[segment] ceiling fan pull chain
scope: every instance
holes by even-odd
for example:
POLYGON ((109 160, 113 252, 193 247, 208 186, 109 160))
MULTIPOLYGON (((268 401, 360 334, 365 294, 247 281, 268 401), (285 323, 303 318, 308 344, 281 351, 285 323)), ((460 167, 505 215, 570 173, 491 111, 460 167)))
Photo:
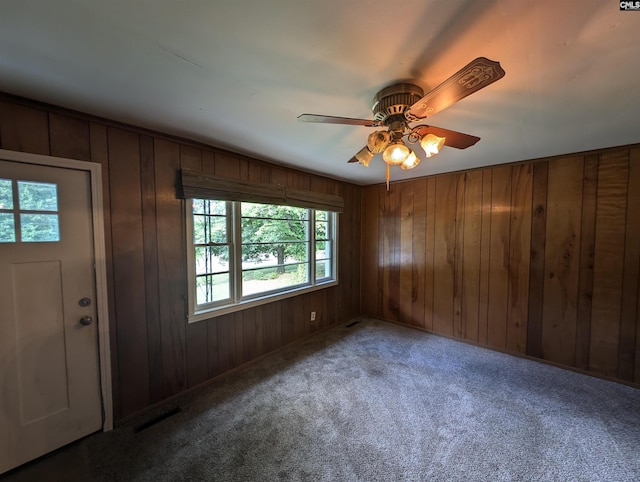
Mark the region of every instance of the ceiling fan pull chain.
POLYGON ((386 190, 389 191, 390 177, 390 168, 389 164, 386 164, 386 190))

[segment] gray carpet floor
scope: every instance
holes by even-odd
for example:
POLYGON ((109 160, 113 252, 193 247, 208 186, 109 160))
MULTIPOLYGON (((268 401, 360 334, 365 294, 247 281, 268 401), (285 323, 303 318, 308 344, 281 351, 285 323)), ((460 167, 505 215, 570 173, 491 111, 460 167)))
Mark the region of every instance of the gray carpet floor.
POLYGON ((59 480, 132 481, 492 481, 640 481, 640 390, 380 321, 363 319, 353 326, 342 325, 284 349, 228 377, 111 432, 96 434, 9 475, 12 481, 32 480, 41 464, 54 464, 48 474, 68 472, 59 480), (145 425, 171 408, 174 414, 152 425, 145 425))

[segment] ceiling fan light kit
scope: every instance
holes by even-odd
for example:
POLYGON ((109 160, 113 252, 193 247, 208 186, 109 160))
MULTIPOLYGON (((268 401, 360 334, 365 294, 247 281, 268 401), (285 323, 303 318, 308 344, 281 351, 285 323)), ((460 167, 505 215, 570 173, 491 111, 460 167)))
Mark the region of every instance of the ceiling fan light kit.
POLYGON ((399 166, 403 169, 412 169, 420 163, 420 158, 405 142, 413 145, 419 143, 428 158, 438 153, 443 146, 465 149, 476 143, 480 138, 466 134, 423 124, 411 127, 410 123, 422 120, 446 108, 473 93, 504 77, 505 73, 499 63, 480 56, 468 64, 425 95, 422 87, 409 83, 399 83, 384 88, 375 95, 372 108, 373 120, 360 119, 312 114, 302 114, 297 119, 306 122, 358 125, 369 127, 383 127, 387 129, 372 132, 368 137, 367 143, 349 162, 357 162, 367 167, 375 155, 381 153, 386 166, 386 184, 389 189, 390 173, 390 166, 399 166))
POLYGON ((429 133, 421 137, 420 144, 425 152, 427 158, 432 156, 438 153, 445 143, 446 139, 445 137, 439 137, 431 133, 429 133))

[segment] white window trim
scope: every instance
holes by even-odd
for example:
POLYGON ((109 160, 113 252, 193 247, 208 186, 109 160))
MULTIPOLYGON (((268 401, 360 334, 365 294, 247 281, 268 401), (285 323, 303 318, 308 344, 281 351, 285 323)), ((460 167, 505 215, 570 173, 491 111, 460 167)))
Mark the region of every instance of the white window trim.
MULTIPOLYGON (((333 217, 333 222, 329 225, 333 227, 332 248, 332 266, 333 278, 325 281, 315 282, 315 250, 310 250, 310 278, 312 285, 297 286, 287 290, 260 294, 245 300, 233 300, 233 292, 231 302, 220 306, 211 306, 204 309, 198 310, 196 305, 195 260, 195 253, 193 247, 193 208, 191 199, 185 199, 187 279, 188 283, 188 323, 193 323, 277 301, 316 291, 338 285, 338 247, 339 243, 338 236, 338 226, 339 218, 338 213, 330 212, 333 217)), ((231 225, 230 230, 234 239, 230 262, 230 283, 235 285, 232 290, 239 290, 240 278, 235 261, 241 259, 241 244, 234 241, 240 237, 232 231, 238 228, 239 223, 234 223, 233 219, 240 214, 235 211, 239 203, 232 203, 231 225)), ((325 209, 316 209, 323 212, 325 209)))

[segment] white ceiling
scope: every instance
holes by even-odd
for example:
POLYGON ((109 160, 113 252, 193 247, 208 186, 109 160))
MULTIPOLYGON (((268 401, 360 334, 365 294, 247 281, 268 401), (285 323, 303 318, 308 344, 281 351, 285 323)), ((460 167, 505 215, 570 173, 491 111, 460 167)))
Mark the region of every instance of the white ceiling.
POLYGON ((499 61, 507 76, 429 119, 429 124, 478 136, 482 141, 466 150, 447 148, 409 172, 392 167, 392 180, 507 162, 640 142, 640 12, 622 12, 616 0, 321 0, 183 0, 0 0, 0 90, 203 142, 260 158, 366 185, 384 181, 384 164, 378 155, 368 168, 347 162, 365 143, 370 127, 300 123, 295 118, 303 112, 371 119, 371 100, 378 90, 399 80, 412 81, 429 91, 477 56, 499 61))

